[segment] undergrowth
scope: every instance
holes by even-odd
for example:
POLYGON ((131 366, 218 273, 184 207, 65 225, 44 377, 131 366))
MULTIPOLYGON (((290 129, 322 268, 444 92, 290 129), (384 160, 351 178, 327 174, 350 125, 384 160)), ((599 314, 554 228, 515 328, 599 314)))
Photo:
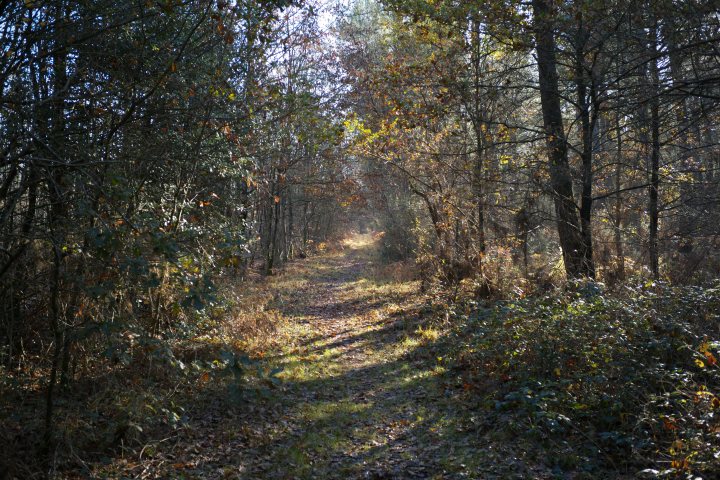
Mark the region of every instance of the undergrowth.
MULTIPOLYGON (((611 289, 589 281, 566 282, 563 287, 528 296, 518 288, 501 299, 473 299, 465 285, 451 291, 440 287, 420 296, 412 265, 401 262, 377 266, 377 234, 372 242, 324 244, 325 256, 288 265, 284 274, 266 283, 219 282, 226 304, 178 322, 161 341, 131 337, 126 331, 110 332, 107 351, 124 353, 94 357, 61 393, 55 412, 56 451, 38 461, 42 424, 36 412, 42 408, 44 379, 39 369, 32 384, 23 384, 10 372, 5 374, 0 423, 0 462, 15 478, 116 478, 129 471, 141 478, 151 456, 160 469, 160 453, 205 422, 206 405, 232 403, 276 387, 281 365, 282 419, 297 405, 298 429, 319 458, 331 457, 340 445, 370 452, 387 424, 410 431, 419 443, 406 449, 408 455, 426 455, 439 441, 463 452, 456 471, 482 472, 491 463, 490 449, 520 444, 537 465, 518 461, 512 468, 528 473, 530 466, 561 479, 566 472, 583 472, 584 478, 624 478, 636 475, 646 478, 713 478, 720 469, 720 398, 719 355, 720 281, 700 286, 674 286, 668 283, 631 281, 611 289), (301 411, 310 419, 327 418, 328 440, 304 429, 301 411), (359 437, 341 437, 351 425, 359 437), (395 412, 393 401, 404 406, 395 412)), ((227 428, 245 432, 247 425, 234 423, 227 428)), ((370 462, 390 461, 379 452, 370 462)), ((315 470, 307 460, 307 479, 315 470)), ((296 463, 309 452, 298 450, 296 463)), ((179 471, 189 467, 176 462, 179 471)))
POLYGON ((172 326, 156 335, 149 335, 128 320, 118 329, 112 323, 96 331, 91 344, 79 346, 92 352, 60 389, 53 413, 54 435, 52 452, 44 453, 42 435, 45 421, 38 413, 44 409, 48 370, 36 365, 33 371, 0 371, 3 380, 0 400, 0 479, 66 478, 69 472, 79 472, 80 478, 93 477, 99 466, 110 465, 125 456, 141 457, 158 448, 158 444, 176 437, 188 427, 190 418, 198 414, 197 407, 215 397, 231 403, 239 402, 249 395, 263 395, 279 381, 274 376, 279 372, 250 359, 274 340, 281 321, 277 311, 268 307, 273 300, 273 290, 265 285, 249 282, 238 284, 230 278, 218 277, 216 282, 218 291, 226 301, 222 305, 210 306, 201 311, 177 316, 172 326))
POLYGON ((638 472, 648 478, 672 478, 691 473, 711 478, 720 468, 720 377, 718 373, 718 322, 720 318, 720 282, 694 287, 677 287, 661 282, 628 284, 610 291, 595 283, 579 281, 545 295, 480 303, 470 300, 455 306, 453 325, 441 341, 452 353, 444 356, 468 395, 474 395, 480 408, 516 414, 518 428, 541 443, 570 438, 583 447, 562 458, 565 467, 578 466, 588 461, 583 455, 589 451, 606 467, 625 472, 638 472))

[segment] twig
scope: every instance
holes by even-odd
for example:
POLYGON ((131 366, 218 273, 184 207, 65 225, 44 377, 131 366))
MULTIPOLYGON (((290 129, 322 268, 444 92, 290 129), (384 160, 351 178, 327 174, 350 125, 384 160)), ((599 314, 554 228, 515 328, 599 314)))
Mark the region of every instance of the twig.
MULTIPOLYGON (((138 462, 142 460, 142 456, 146 448, 151 445, 152 442, 148 442, 142 449, 140 453, 138 458, 138 462)), ((171 436, 161 440, 155 443, 155 445, 158 445, 163 442, 171 439, 175 437, 175 435, 171 435, 171 436)), ((174 433, 180 430, 181 429, 176 429, 174 433)))
MULTIPOLYGON (((139 479, 143 475, 144 475, 147 470, 152 466, 150 465, 149 465, 143 469, 138 475, 134 477, 135 480, 139 479)), ((160 466, 164 463, 165 463, 165 460, 163 460, 158 464, 157 468, 159 469, 160 466)))
POLYGON ((610 455, 604 450, 593 440, 586 434, 572 423, 568 422, 569 425, 594 445, 598 450, 604 454, 613 466, 613 467, 619 475, 620 471, 613 461, 610 455))
POLYGON ((68 444, 69 448, 70 446, 71 453, 85 468, 89 473, 90 471, 90 469, 86 463, 75 453, 74 449, 71 444, 68 444))

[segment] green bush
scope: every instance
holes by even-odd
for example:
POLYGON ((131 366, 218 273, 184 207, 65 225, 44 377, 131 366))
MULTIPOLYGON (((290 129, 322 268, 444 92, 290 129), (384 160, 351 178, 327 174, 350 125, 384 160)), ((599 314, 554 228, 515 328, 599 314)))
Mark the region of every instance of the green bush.
POLYGON ((665 467, 644 472, 659 476, 691 471, 699 474, 720 470, 720 378, 718 371, 719 348, 717 322, 720 317, 720 281, 700 287, 676 287, 660 282, 628 284, 608 293, 601 284, 579 281, 543 297, 498 301, 482 307, 471 303, 466 321, 456 327, 454 333, 461 347, 455 357, 455 368, 466 371, 472 382, 484 384, 484 390, 492 392, 485 400, 485 407, 518 413, 527 436, 576 435, 611 456, 613 450, 622 449, 632 454, 636 460, 665 467))

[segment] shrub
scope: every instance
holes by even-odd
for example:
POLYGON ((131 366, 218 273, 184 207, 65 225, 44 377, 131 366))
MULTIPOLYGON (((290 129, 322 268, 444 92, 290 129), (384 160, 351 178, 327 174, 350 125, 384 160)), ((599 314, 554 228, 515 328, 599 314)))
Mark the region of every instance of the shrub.
POLYGON ((628 284, 608 292, 602 284, 579 280, 543 296, 493 302, 484 308, 473 304, 468 319, 454 330, 462 346, 456 354, 455 366, 491 393, 485 400, 486 407, 518 413, 527 436, 575 435, 611 454, 618 449, 628 451, 638 460, 655 464, 667 463, 663 471, 667 473, 719 471, 720 433, 720 378, 718 364, 717 322, 720 317, 720 282, 698 287, 677 287, 658 282, 628 284))

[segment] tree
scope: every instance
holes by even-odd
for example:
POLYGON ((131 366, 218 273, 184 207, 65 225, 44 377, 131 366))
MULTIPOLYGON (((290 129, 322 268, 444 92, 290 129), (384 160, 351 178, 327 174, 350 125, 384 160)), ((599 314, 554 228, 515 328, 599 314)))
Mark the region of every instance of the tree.
MULTIPOLYGON (((682 210, 690 214, 688 198, 700 178, 697 171, 680 182, 681 169, 676 169, 678 149, 685 151, 683 163, 687 166, 690 124, 688 115, 677 115, 693 104, 702 103, 704 108, 712 110, 707 87, 718 70, 707 61, 715 56, 708 50, 693 50, 695 45, 705 45, 717 36, 717 23, 707 16, 707 5, 679 5, 664 1, 646 2, 641 8, 622 2, 599 5, 582 1, 558 2, 536 0, 527 5, 489 1, 470 2, 459 6, 445 2, 386 2, 387 7, 398 16, 419 25, 426 22, 456 33, 457 38, 472 39, 476 44, 493 43, 496 53, 509 50, 526 52, 537 60, 521 66, 507 66, 498 77, 524 71, 525 77, 519 84, 513 82, 495 88, 496 92, 513 90, 538 91, 542 115, 537 129, 531 116, 521 122, 505 119, 507 129, 535 132, 534 142, 545 141, 550 187, 545 190, 555 204, 555 216, 566 272, 570 276, 594 276, 596 258, 594 245, 596 233, 605 239, 606 232, 593 217, 604 210, 608 171, 619 172, 621 164, 626 172, 647 172, 647 178, 634 184, 617 182, 613 196, 643 210, 633 216, 633 226, 625 230, 628 237, 644 231, 642 238, 636 236, 633 248, 643 252, 653 275, 660 275, 662 238, 675 235, 663 221, 683 204, 682 210), (598 125, 617 112, 615 138, 620 141, 616 161, 612 164, 604 160, 611 130, 604 123, 602 133, 598 125), (668 184, 667 195, 678 185, 682 183, 683 196, 663 199, 662 184, 668 184), (630 121, 637 129, 623 136, 622 120, 630 121), (638 193, 641 189, 648 191, 643 203, 638 193), (643 157, 648 160, 645 168, 639 164, 643 157), (664 154, 666 148, 674 153, 670 156, 664 154)), ((453 95, 456 100, 463 98, 458 88, 453 95)), ((696 152, 708 151, 709 142, 696 152)), ((457 66, 465 66, 459 56, 457 66)))
MULTIPOLYGON (((550 167, 551 182, 557 218, 557 225, 566 271, 569 276, 594 276, 594 268, 592 258, 592 245, 589 233, 583 238, 581 227, 577 214, 573 191, 573 185, 568 158, 568 148, 561 107, 561 100, 558 83, 556 52, 554 29, 550 20, 550 10, 548 2, 544 0, 533 0, 532 4, 540 95, 544 125, 547 137, 548 160, 550 167)), ((590 227, 588 224, 584 229, 588 232, 590 227)), ((589 165, 585 168, 591 170, 589 165)))
POLYGON ((284 1, 259 3, 149 2, 144 3, 72 2, 6 2, 0 5, 5 52, 0 67, 0 117, 3 163, 0 172, 0 248, 0 296, 9 349, 8 366, 17 355, 17 338, 51 333, 53 353, 48 365, 44 444, 47 450, 52 442, 53 399, 58 370, 64 387, 73 378, 73 346, 85 340, 115 362, 126 360, 134 345, 150 342, 161 330, 161 319, 179 309, 196 310, 215 300, 203 265, 209 246, 220 238, 226 249, 246 248, 247 232, 230 224, 233 199, 220 197, 247 173, 248 161, 238 159, 238 136, 247 133, 247 116, 233 99, 240 93, 230 80, 238 72, 228 59, 235 55, 262 63, 266 34, 278 9, 287 5, 284 1))

